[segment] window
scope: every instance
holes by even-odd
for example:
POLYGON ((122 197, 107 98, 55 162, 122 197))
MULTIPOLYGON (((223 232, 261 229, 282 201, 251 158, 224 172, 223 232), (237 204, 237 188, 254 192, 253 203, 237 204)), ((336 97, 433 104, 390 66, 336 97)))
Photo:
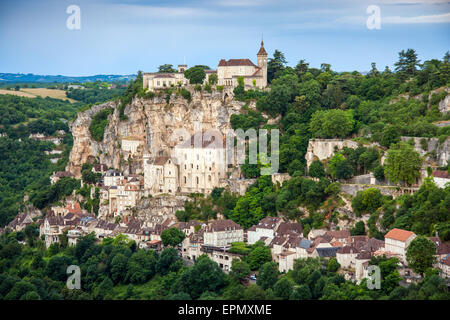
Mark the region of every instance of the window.
POLYGON ((211 181, 211 176, 209 175, 208 177, 208 181, 212 182, 211 181))
POLYGON ((184 177, 184 184, 188 183, 187 182, 187 179, 185 175, 184 177))
POLYGON ((200 178, 196 177, 196 183, 199 184, 199 179, 200 178))

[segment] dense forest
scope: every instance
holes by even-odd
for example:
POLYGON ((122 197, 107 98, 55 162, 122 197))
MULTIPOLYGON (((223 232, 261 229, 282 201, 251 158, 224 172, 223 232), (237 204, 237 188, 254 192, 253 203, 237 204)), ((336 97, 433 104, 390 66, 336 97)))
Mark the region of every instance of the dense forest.
POLYGON ((32 194, 51 184, 49 178, 53 171, 64 170, 72 145, 72 137, 68 127, 67 122, 75 117, 77 110, 81 105, 50 98, 28 98, 9 95, 0 95, 0 131, 4 136, 0 138, 0 226, 4 226, 15 217, 22 204, 25 193, 32 194), (42 133, 47 136, 56 136, 58 130, 63 130, 65 134, 60 145, 56 146, 48 141, 29 139, 29 134, 42 133), (56 149, 63 151, 58 162, 54 164, 50 162, 50 157, 44 152, 56 149))

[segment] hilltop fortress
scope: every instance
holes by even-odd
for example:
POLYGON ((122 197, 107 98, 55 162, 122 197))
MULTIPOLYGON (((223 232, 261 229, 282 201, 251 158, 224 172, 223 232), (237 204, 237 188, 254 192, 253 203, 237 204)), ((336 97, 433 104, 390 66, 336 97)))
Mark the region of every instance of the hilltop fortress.
MULTIPOLYGON (((245 88, 252 88, 254 87, 262 89, 267 86, 267 53, 264 47, 264 42, 261 40, 261 46, 257 54, 257 66, 249 59, 228 59, 230 60, 221 59, 218 64, 217 70, 205 70, 206 75, 204 82, 206 83, 212 74, 216 74, 218 78, 218 85, 230 87, 236 87, 238 84, 238 78, 243 76, 245 88)), ((157 89, 161 89, 167 87, 179 85, 183 86, 189 84, 189 80, 185 77, 184 72, 187 68, 187 65, 183 64, 178 66, 178 71, 173 73, 143 73, 143 87, 150 90, 157 89)))

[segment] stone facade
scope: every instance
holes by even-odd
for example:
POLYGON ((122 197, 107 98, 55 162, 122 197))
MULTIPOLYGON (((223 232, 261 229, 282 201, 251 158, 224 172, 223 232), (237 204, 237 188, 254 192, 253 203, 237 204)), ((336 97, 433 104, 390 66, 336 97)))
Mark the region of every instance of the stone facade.
MULTIPOLYGON (((264 44, 262 40, 260 49, 257 54, 257 66, 250 59, 233 59, 227 60, 223 59, 219 62, 217 70, 205 70, 206 76, 203 83, 207 83, 211 74, 217 74, 218 80, 218 85, 234 87, 238 86, 238 78, 243 77, 245 87, 250 88, 256 87, 261 89, 267 87, 267 53, 264 48, 264 44)), ((143 87, 151 90, 177 86, 185 86, 189 84, 189 80, 185 77, 184 72, 187 68, 187 65, 178 65, 178 72, 168 73, 143 73, 143 87)))
POLYGON ((340 150, 346 147, 356 149, 358 146, 357 142, 351 140, 337 139, 313 139, 309 141, 305 158, 307 162, 308 169, 310 165, 314 160, 318 160, 322 161, 331 158, 334 154, 336 150, 340 150))

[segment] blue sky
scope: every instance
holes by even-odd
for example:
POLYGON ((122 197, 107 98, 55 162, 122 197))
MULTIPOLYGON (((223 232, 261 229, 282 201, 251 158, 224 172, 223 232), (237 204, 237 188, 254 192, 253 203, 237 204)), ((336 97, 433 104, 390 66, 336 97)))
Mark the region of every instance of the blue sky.
POLYGON ((0 0, 0 72, 47 74, 58 74, 74 76, 101 74, 131 74, 138 70, 155 71, 159 65, 166 63, 176 65, 185 62, 189 65, 206 64, 215 69, 220 58, 249 58, 255 62, 262 34, 270 57, 276 48, 284 53, 290 66, 294 66, 301 59, 305 59, 313 67, 319 67, 322 62, 330 63, 336 71, 369 71, 371 62, 376 62, 379 69, 387 65, 392 67, 401 49, 414 48, 422 61, 433 58, 442 58, 446 51, 450 50, 450 1, 440 0, 187 0, 180 1, 58 0, 0 0), (78 5, 81 12, 81 30, 69 30, 66 26, 67 15, 66 10, 69 5, 78 5), (376 5, 380 8, 381 29, 368 30, 366 24, 369 15, 366 11, 369 5, 376 5))

